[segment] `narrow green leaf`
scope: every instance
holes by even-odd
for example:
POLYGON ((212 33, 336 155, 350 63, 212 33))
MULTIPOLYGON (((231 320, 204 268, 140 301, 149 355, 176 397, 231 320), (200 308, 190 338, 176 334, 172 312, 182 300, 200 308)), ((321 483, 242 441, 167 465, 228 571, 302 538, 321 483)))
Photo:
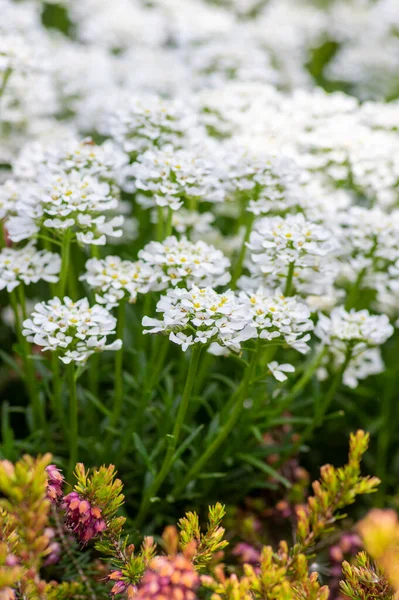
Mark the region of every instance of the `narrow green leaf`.
POLYGON ((141 439, 135 431, 132 435, 136 449, 143 460, 146 466, 153 475, 155 475, 155 470, 149 455, 141 439))
POLYGON ((286 487, 289 488, 291 487, 291 483, 277 471, 272 467, 266 463, 250 455, 239 453, 237 457, 258 469, 262 471, 266 474, 273 477, 286 487))

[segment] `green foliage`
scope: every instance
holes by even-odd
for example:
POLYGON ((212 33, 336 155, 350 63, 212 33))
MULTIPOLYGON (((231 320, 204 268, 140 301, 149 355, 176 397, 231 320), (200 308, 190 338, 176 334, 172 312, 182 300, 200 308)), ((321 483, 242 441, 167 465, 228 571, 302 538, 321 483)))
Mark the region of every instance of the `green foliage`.
POLYGON ((216 554, 220 552, 227 546, 228 542, 223 539, 225 531, 221 526, 221 522, 225 514, 225 507, 219 503, 215 505, 209 507, 209 511, 207 528, 205 533, 201 533, 199 523, 199 518, 197 514, 190 512, 186 513, 185 517, 179 520, 178 525, 180 532, 180 541, 179 546, 183 552, 189 544, 195 543, 195 552, 192 561, 199 570, 205 568, 212 560, 216 554))
POLYGON ((125 522, 125 517, 115 517, 117 512, 124 502, 124 496, 122 493, 123 485, 121 480, 116 478, 116 471, 114 465, 103 466, 98 469, 86 470, 82 463, 77 463, 75 470, 75 476, 77 480, 74 490, 91 504, 100 508, 103 517, 106 521, 107 525, 107 535, 111 536, 115 536, 119 535, 125 522))
POLYGON ((342 566, 344 579, 340 585, 340 590, 344 596, 353 600, 369 600, 375 598, 379 600, 393 600, 395 596, 387 581, 382 573, 370 560, 365 552, 361 552, 357 555, 355 564, 352 565, 345 561, 342 566))
POLYGON ((0 490, 3 496, 0 500, 0 590, 6 590, 13 587, 18 583, 18 587, 27 599, 33 599, 40 598, 46 584, 40 578, 39 571, 43 560, 49 552, 49 544, 50 540, 46 532, 49 518, 50 502, 46 496, 47 477, 45 469, 50 462, 51 456, 47 455, 34 459, 26 455, 14 465, 8 461, 0 461, 0 490))
POLYGON ((358 495, 367 494, 375 492, 379 483, 378 477, 361 477, 360 462, 367 449, 370 436, 362 431, 350 435, 350 445, 348 463, 343 467, 337 469, 330 465, 326 465, 321 468, 321 480, 313 483, 314 496, 308 498, 307 508, 298 508, 297 513, 298 521, 296 537, 297 541, 296 547, 301 551, 312 547, 317 539, 322 535, 329 532, 334 522, 344 516, 337 513, 340 509, 353 503, 358 495))

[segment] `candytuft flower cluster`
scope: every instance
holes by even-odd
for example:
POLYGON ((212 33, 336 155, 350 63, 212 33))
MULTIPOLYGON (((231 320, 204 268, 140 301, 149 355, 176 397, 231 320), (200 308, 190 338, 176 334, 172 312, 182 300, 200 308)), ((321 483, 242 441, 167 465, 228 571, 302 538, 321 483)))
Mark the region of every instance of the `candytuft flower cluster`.
POLYGON ((93 353, 109 350, 119 350, 123 344, 120 339, 107 344, 107 336, 115 335, 116 319, 104 307, 97 305, 90 307, 88 300, 84 298, 75 302, 68 297, 64 297, 63 301, 56 297, 49 301, 36 304, 35 309, 30 318, 23 322, 23 333, 30 342, 42 347, 42 351, 49 351, 56 352, 63 363, 68 364, 72 361, 84 364, 93 353))

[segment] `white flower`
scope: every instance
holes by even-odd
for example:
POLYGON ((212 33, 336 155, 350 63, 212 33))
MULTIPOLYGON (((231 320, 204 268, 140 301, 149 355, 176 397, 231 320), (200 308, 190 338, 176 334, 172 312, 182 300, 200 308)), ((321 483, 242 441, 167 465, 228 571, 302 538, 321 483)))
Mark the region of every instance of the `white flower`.
POLYGON ((218 250, 202 241, 190 242, 184 236, 180 241, 174 236, 170 236, 162 242, 150 242, 138 254, 139 259, 148 266, 164 273, 164 288, 171 284, 175 286, 183 282, 185 286, 189 288, 194 284, 204 287, 208 286, 215 287, 227 284, 230 279, 229 269, 230 261, 218 250))
POLYGON ((267 365, 272 375, 280 382, 287 381, 287 375, 284 373, 291 373, 295 372, 295 367, 289 363, 280 364, 276 361, 273 361, 267 365))
POLYGON ((310 318, 310 312, 308 307, 294 297, 285 297, 278 289, 274 294, 261 287, 253 293, 240 292, 238 298, 248 320, 255 329, 257 336, 270 342, 283 342, 302 353, 308 352, 310 348, 307 343, 310 339, 309 331, 313 331, 313 324, 310 318))
POLYGON ((188 110, 186 105, 182 101, 176 100, 166 100, 158 96, 146 94, 141 97, 132 97, 130 93, 126 96, 122 95, 118 98, 118 102, 101 116, 101 129, 102 133, 110 136, 120 144, 124 151, 134 157, 137 153, 141 153, 154 148, 172 144, 178 148, 180 141, 191 126, 195 125, 196 114, 188 110))
POLYGON ((67 364, 71 362, 85 363, 92 353, 108 350, 120 350, 123 341, 117 340, 107 345, 107 337, 115 334, 116 320, 104 307, 98 305, 90 306, 86 298, 74 302, 69 297, 64 297, 63 301, 56 297, 47 303, 43 302, 36 304, 35 309, 30 318, 23 321, 23 333, 30 342, 42 347, 42 351, 53 351, 58 353, 60 359, 67 364))
POLYGON ((115 183, 121 170, 127 164, 127 156, 112 142, 108 140, 101 145, 97 145, 89 138, 82 140, 59 140, 53 143, 30 142, 24 146, 13 166, 14 176, 20 179, 35 180, 39 177, 48 175, 50 173, 69 173, 73 171, 79 172, 82 176, 86 175, 98 178, 109 183, 115 183))
POLYGON ((104 259, 89 259, 86 264, 86 272, 79 279, 86 282, 97 292, 97 301, 102 304, 106 304, 107 310, 117 305, 125 296, 130 303, 135 303, 138 294, 144 294, 150 291, 162 289, 167 285, 167 279, 160 268, 151 266, 140 260, 135 262, 124 260, 117 256, 108 256, 104 259))
POLYGON ((42 250, 37 250, 34 245, 31 243, 23 248, 4 248, 0 253, 0 289, 6 289, 9 293, 21 283, 28 285, 31 283, 36 283, 41 280, 54 283, 58 281, 61 264, 61 260, 58 254, 42 250))
POLYGON ((306 283, 306 276, 314 283, 315 276, 319 279, 320 294, 325 292, 326 274, 331 282, 331 276, 334 271, 334 264, 332 260, 332 253, 338 247, 332 235, 325 227, 306 220, 302 213, 284 217, 264 217, 255 222, 248 246, 252 252, 248 266, 252 277, 258 281, 263 279, 264 284, 276 286, 283 280, 287 280, 290 268, 293 269, 292 278, 295 289, 309 293, 306 283), (305 277, 305 285, 302 284, 305 277))
POLYGON ((157 205, 163 207, 167 206, 176 211, 190 198, 210 202, 219 202, 224 199, 225 193, 221 182, 217 175, 217 165, 208 157, 185 150, 161 149, 163 150, 150 150, 139 156, 138 161, 132 165, 131 172, 135 180, 135 185, 137 189, 151 193, 149 200, 152 206, 157 205))
POLYGON ((145 328, 144 333, 153 333, 166 332, 171 340, 185 347, 194 343, 206 343, 216 342, 220 345, 228 347, 232 351, 239 351, 242 342, 247 340, 256 335, 256 330, 248 323, 248 318, 242 310, 235 294, 230 290, 223 294, 219 294, 211 288, 198 288, 194 284, 190 290, 177 288, 171 289, 158 302, 156 310, 164 315, 162 319, 156 319, 145 316, 142 323, 145 328))
MULTIPOLYGON (((119 216, 106 220, 104 213, 115 210, 118 205, 118 200, 113 194, 109 185, 90 175, 83 175, 74 170, 68 173, 47 173, 41 177, 37 183, 30 186, 26 197, 17 202, 15 216, 10 217, 7 223, 9 234, 12 241, 19 241, 30 237, 39 231, 43 227, 51 230, 54 235, 59 235, 58 232, 70 228, 75 230, 77 239, 82 243, 105 245, 107 236, 119 236, 123 234, 119 228, 123 223, 123 216, 119 216)), ((27 187, 24 181, 23 186, 27 187)))
POLYGON ((314 332, 325 345, 335 344, 350 343, 356 346, 360 344, 366 347, 378 346, 384 344, 393 333, 393 328, 386 315, 370 315, 368 310, 355 311, 354 309, 348 312, 341 306, 333 309, 329 317, 322 314, 319 315, 319 319, 314 332))
POLYGON ((355 311, 356 310, 347 311, 341 306, 333 309, 329 318, 321 313, 315 329, 316 335, 327 349, 324 365, 318 371, 319 378, 323 379, 327 378, 328 366, 333 372, 339 370, 345 361, 349 359, 343 378, 344 384, 354 388, 358 380, 383 371, 383 364, 378 346, 383 345, 392 334, 394 330, 386 315, 370 315, 367 310, 355 311))

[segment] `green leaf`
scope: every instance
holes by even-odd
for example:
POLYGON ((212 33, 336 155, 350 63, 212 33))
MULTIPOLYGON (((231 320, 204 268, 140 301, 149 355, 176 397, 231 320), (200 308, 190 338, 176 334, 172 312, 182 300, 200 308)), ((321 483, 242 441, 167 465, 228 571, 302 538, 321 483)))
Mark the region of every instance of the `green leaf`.
POLYGON ((289 480, 284 477, 277 471, 272 467, 266 463, 250 455, 246 454, 238 453, 237 457, 265 473, 266 474, 274 478, 287 488, 291 488, 291 484, 289 480))
POLYGON ((1 409, 1 413, 2 417, 1 421, 2 447, 3 451, 2 453, 4 457, 12 460, 14 456, 14 433, 11 427, 9 418, 10 410, 9 401, 3 401, 1 409))
POLYGON ((205 425, 201 424, 193 431, 191 433, 186 439, 180 446, 175 453, 174 457, 174 461, 178 459, 197 436, 203 428, 204 426, 205 425))
POLYGON ((14 370, 18 375, 21 379, 24 379, 24 375, 22 370, 21 368, 15 360, 8 354, 4 351, 0 349, 0 356, 4 362, 14 370))
POLYGON ((155 470, 152 462, 149 455, 141 439, 136 432, 133 432, 132 436, 134 441, 135 446, 139 454, 142 458, 146 466, 153 475, 155 476, 155 470))
POLYGON ((112 413, 111 412, 98 398, 89 391, 88 390, 84 390, 84 394, 91 403, 95 405, 98 410, 107 417, 110 418, 112 413))

